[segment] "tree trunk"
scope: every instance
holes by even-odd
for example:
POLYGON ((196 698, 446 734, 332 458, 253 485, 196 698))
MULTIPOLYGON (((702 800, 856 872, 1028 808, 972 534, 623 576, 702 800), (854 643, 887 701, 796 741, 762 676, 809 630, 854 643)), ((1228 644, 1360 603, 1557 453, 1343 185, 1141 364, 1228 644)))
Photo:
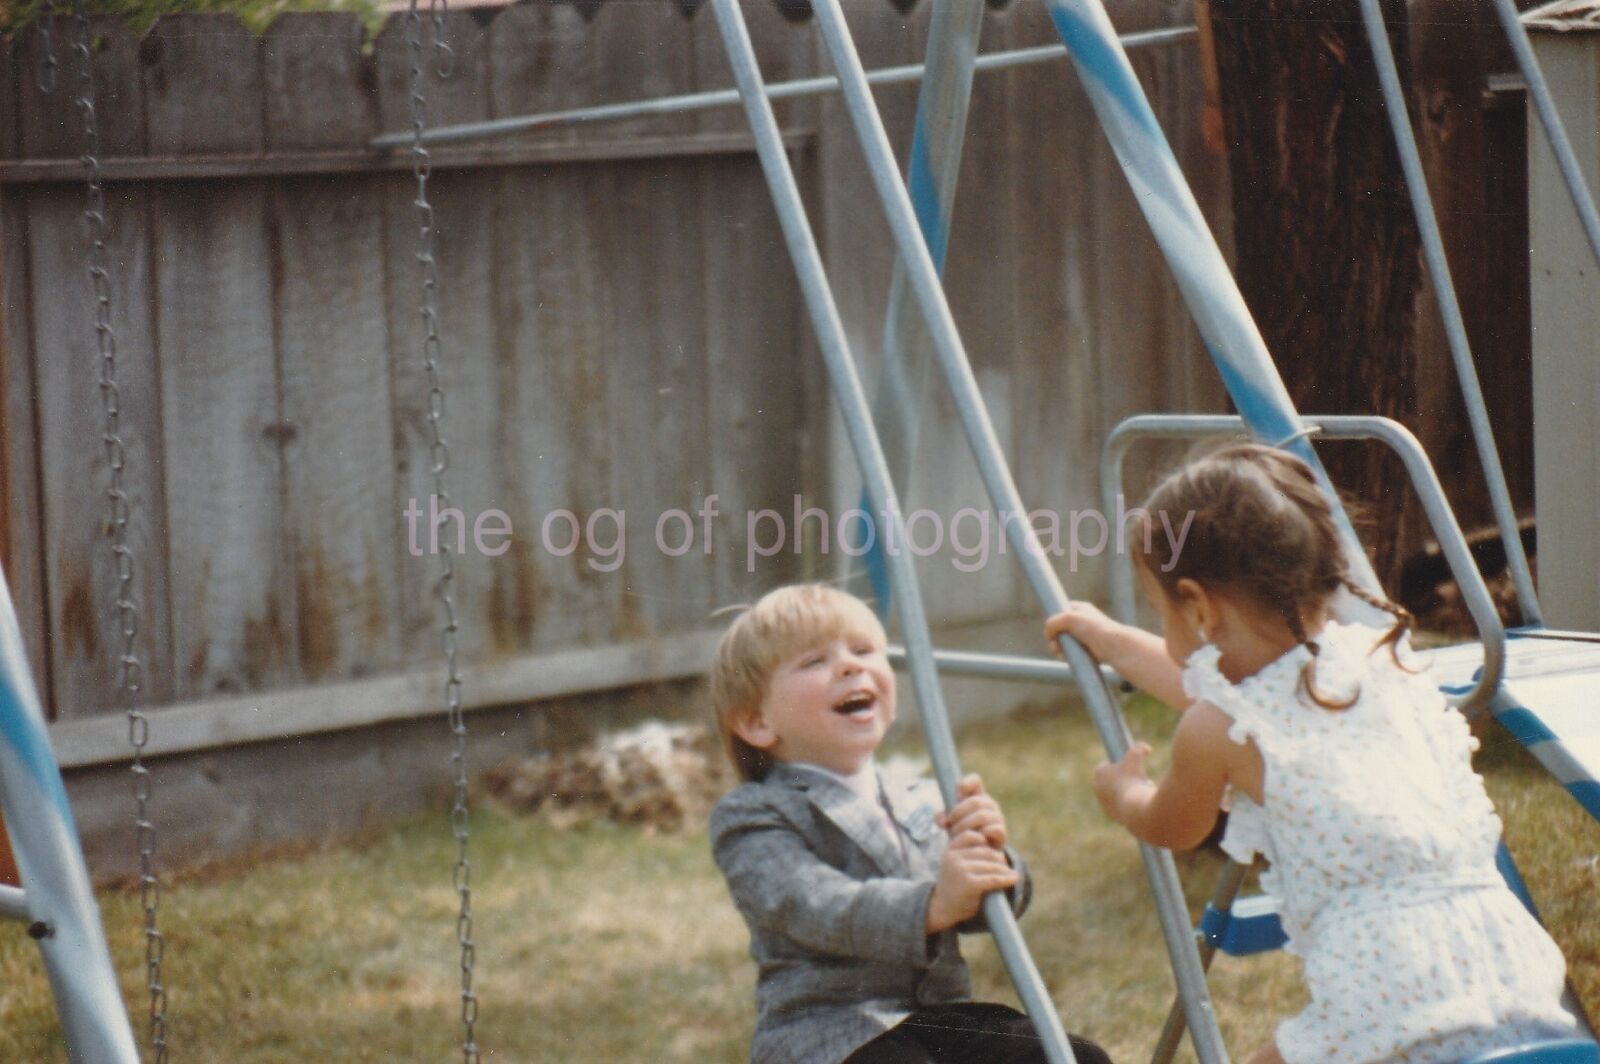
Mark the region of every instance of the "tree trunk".
MULTIPOLYGON (((1414 344, 1417 298, 1422 280, 1418 236, 1357 0, 1195 0, 1202 31, 1209 29, 1217 109, 1206 125, 1224 140, 1230 163, 1238 282, 1298 409, 1305 414, 1374 413, 1410 423, 1417 409, 1414 344)), ((1328 444, 1319 448, 1334 483, 1356 499, 1371 519, 1375 568, 1387 587, 1396 585, 1407 495, 1405 474, 1398 461, 1376 444, 1328 444)), ((1384 0, 1391 42, 1408 84, 1405 0, 1384 0)))

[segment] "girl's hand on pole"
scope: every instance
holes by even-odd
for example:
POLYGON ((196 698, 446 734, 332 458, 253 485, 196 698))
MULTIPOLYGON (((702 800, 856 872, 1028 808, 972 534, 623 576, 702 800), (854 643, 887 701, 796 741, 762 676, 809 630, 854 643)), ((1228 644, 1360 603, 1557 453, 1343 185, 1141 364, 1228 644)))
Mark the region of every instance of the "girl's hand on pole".
POLYGON ((1111 640, 1122 625, 1108 616, 1096 606, 1089 602, 1073 601, 1061 612, 1051 616, 1045 622, 1045 632, 1051 654, 1061 657, 1058 637, 1065 634, 1082 643, 1099 661, 1107 659, 1111 640))
POLYGON ((1140 742, 1133 745, 1121 760, 1115 763, 1103 762, 1095 769, 1093 785, 1097 800, 1108 817, 1119 824, 1126 824, 1129 818, 1128 804, 1130 797, 1142 792, 1147 797, 1156 788, 1146 773, 1145 762, 1152 750, 1149 744, 1140 742))

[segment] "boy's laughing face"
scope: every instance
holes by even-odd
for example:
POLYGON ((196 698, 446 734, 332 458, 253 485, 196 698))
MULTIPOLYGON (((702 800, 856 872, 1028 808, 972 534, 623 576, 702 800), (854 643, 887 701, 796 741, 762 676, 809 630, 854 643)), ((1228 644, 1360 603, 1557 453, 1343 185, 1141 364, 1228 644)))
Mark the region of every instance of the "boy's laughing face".
POLYGON ((896 716, 896 685, 880 634, 863 631, 825 637, 782 659, 773 672, 757 715, 741 721, 736 729, 744 740, 781 761, 810 763, 843 775, 852 775, 870 760, 896 716))

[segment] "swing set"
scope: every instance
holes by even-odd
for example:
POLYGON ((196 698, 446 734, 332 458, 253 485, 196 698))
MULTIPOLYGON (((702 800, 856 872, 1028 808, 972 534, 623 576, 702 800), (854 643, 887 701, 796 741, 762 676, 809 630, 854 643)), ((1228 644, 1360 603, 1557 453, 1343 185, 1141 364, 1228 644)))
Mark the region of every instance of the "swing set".
MULTIPOLYGON (((413 0, 409 12, 411 131, 376 138, 373 148, 411 147, 431 469, 436 495, 446 500, 450 452, 443 433, 444 386, 427 144, 525 130, 741 103, 871 507, 888 521, 884 537, 907 541, 897 491, 910 465, 928 354, 949 390, 990 500, 1001 511, 1026 512, 979 392, 940 281, 974 71, 1070 57, 1240 416, 1142 415, 1118 425, 1105 442, 1100 479, 1110 509, 1120 488, 1123 457, 1138 439, 1245 433, 1307 460, 1343 517, 1312 444, 1316 438, 1376 439, 1400 455, 1479 631, 1479 641, 1437 653, 1445 689, 1467 713, 1488 711, 1552 773, 1589 814, 1600 820, 1600 767, 1593 707, 1600 684, 1600 635, 1546 630, 1519 535, 1377 0, 1360 3, 1448 338, 1525 626, 1505 631, 1424 450, 1405 428, 1385 418, 1298 414, 1127 58, 1126 49, 1192 33, 1166 30, 1118 40, 1100 0, 1044 0, 1063 46, 977 56, 983 0, 935 0, 926 62, 869 75, 863 68, 837 0, 813 0, 812 11, 835 77, 765 85, 738 0, 710 0, 737 89, 434 129, 426 127, 424 15, 413 0), (773 98, 839 91, 891 231, 897 256, 884 332, 882 377, 873 406, 860 379, 772 108, 773 98), (921 78, 908 174, 903 181, 869 86, 921 78)), ((8 591, 0 579, 0 791, 24 886, 0 890, 0 915, 23 921, 39 944, 73 1061, 120 1064, 138 1060, 8 591)), ((167 1059, 161 937, 148 771, 140 758, 150 727, 140 708, 141 668, 119 404, 91 49, 81 5, 77 10, 78 110, 83 119, 89 278, 94 291, 117 598, 121 684, 133 754, 152 1058, 167 1059)), ((1131 740, 1110 678, 1076 641, 1062 637, 1064 663, 935 650, 912 564, 905 551, 874 555, 867 573, 882 605, 898 611, 925 739, 945 802, 953 803, 960 766, 939 684, 939 672, 1076 683, 1109 757, 1121 758, 1131 740)), ((1152 1060, 1170 1062, 1186 1030, 1200 1064, 1228 1061, 1204 974, 1214 952, 1253 953, 1283 944, 1275 914, 1258 899, 1234 900, 1247 869, 1227 868, 1198 928, 1192 927, 1170 851, 1140 846, 1178 993, 1152 1060)), ((478 1061, 465 747, 451 553, 444 550, 438 578, 452 777, 464 1061, 478 1061)), ((1512 0, 1495 0, 1498 12, 1598 263, 1600 220, 1512 0)), ((1008 907, 992 895, 983 910, 1019 996, 1054 1064, 1074 1061, 1059 1017, 1008 907)), ((1068 598, 1028 523, 1011 521, 1005 533, 1045 614, 1065 609, 1068 598)), ((1464 1064, 1600 1064, 1600 1045, 1587 1037, 1515 1047, 1464 1064)), ((1113 608, 1133 619, 1131 575, 1113 573, 1113 608)), ((1344 526, 1352 572, 1377 583, 1346 518, 1344 526)), ((437 0, 432 10, 434 60, 448 61, 437 0)), ((1502 846, 1501 869, 1531 908, 1515 867, 1502 846)), ((1358 617, 1365 607, 1351 598, 1340 611, 1358 617)))

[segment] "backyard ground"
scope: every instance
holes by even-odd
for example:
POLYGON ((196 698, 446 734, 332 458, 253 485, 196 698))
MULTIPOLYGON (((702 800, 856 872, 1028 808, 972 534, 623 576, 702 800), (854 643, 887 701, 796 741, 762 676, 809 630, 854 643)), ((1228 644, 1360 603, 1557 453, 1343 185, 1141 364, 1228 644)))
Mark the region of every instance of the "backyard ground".
MULTIPOLYGON (((738 1062, 745 1060, 754 1009, 745 934, 709 858, 704 827, 663 835, 608 823, 558 831, 541 818, 504 815, 478 806, 472 843, 480 1042, 487 1061, 738 1062)), ((162 902, 173 1060, 198 1062, 411 1061, 459 1059, 459 972, 454 940, 453 845, 441 815, 378 836, 172 876, 162 902)), ((1015 841, 1033 865, 1037 893, 1023 927, 1068 1027, 1100 1040, 1119 1062, 1147 1059, 1173 992, 1136 847, 1098 813, 1087 783, 1101 749, 1083 713, 1064 703, 966 729, 960 737, 966 767, 981 772, 1008 811, 1015 841)), ((1511 841, 1592 1013, 1600 1002, 1600 831, 1518 749, 1495 733, 1479 756, 1511 841)), ((0 926, 0 1061, 53 1062, 67 1060, 35 950, 18 925, 0 926)), ((1239 960, 1219 957, 1211 984, 1231 1051, 1240 1056, 1268 1037, 1276 1019, 1302 1003, 1293 959, 1279 954, 1239 960)), ((102 897, 104 915, 133 1016, 144 1012, 138 897, 114 891, 102 897)), ((986 939, 967 939, 980 996, 1014 1001, 993 947, 986 939)), ((1178 858, 1192 904, 1198 908, 1215 883, 1221 859, 1201 853, 1178 858)), ((1134 732, 1159 743, 1170 729, 1169 713, 1144 703, 1129 710, 1134 732)))

